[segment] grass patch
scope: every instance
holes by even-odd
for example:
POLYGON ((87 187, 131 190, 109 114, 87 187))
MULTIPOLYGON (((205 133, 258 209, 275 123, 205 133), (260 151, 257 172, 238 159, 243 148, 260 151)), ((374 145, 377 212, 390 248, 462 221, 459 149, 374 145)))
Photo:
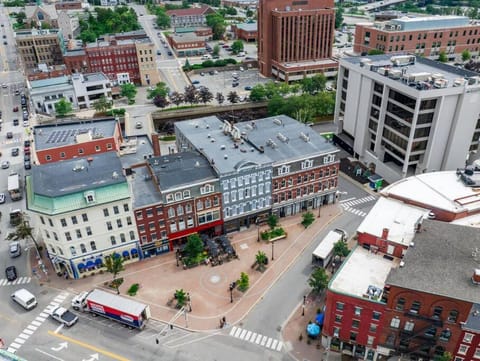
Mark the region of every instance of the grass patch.
POLYGON ((162 141, 174 141, 176 140, 176 136, 174 135, 170 135, 168 136, 164 136, 159 139, 162 141))
POLYGON ((279 227, 278 227, 274 229, 273 230, 261 232, 261 236, 262 240, 267 240, 267 241, 274 238, 282 236, 286 234, 283 228, 279 227))

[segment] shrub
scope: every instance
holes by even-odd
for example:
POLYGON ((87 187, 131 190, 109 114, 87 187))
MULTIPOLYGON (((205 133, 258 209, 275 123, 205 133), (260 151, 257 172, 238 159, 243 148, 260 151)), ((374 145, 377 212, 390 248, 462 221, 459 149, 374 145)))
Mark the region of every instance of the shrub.
POLYGON ((131 285, 127 292, 130 296, 135 296, 138 291, 139 287, 139 284, 137 283, 131 285))
POLYGON ((176 136, 175 135, 172 135, 168 136, 164 136, 160 138, 163 141, 172 141, 176 140, 176 136))

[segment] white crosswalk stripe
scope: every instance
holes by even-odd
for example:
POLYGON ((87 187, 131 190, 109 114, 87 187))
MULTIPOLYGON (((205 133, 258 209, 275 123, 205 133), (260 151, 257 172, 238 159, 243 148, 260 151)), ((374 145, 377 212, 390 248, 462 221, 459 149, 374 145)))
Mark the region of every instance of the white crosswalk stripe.
POLYGON ((357 199, 349 199, 344 201, 340 201, 340 204, 342 208, 346 211, 361 217, 365 217, 367 214, 366 212, 353 208, 353 206, 354 206, 368 202, 375 201, 377 198, 371 195, 365 197, 357 199))
POLYGON ((0 279, 0 286, 6 286, 15 285, 26 284, 31 282, 31 277, 20 277, 13 281, 9 281, 6 279, 0 279))
POLYGON ((238 327, 234 326, 230 329, 229 335, 236 338, 253 343, 266 348, 277 351, 282 351, 283 346, 283 342, 279 340, 260 334, 238 327))

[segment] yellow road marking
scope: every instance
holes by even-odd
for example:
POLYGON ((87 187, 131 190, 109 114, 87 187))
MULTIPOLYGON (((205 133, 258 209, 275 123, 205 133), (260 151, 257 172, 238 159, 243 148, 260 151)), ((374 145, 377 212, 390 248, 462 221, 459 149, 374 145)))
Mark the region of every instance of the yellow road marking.
POLYGON ((113 359, 121 361, 131 361, 128 359, 108 351, 99 348, 81 341, 77 340, 61 334, 58 334, 52 331, 48 331, 48 334, 59 338, 66 341, 76 344, 80 346, 105 355, 113 359))

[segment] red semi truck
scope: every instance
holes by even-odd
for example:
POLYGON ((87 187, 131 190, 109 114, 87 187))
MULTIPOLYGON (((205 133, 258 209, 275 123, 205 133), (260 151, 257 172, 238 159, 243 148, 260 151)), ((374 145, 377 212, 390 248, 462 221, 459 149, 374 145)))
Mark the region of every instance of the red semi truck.
POLYGON ((151 315, 149 306, 127 298, 98 289, 93 290, 88 292, 84 292, 76 296, 72 300, 72 306, 75 310, 79 310, 83 312, 90 312, 95 315, 100 315, 124 324, 132 328, 143 329, 151 315))

